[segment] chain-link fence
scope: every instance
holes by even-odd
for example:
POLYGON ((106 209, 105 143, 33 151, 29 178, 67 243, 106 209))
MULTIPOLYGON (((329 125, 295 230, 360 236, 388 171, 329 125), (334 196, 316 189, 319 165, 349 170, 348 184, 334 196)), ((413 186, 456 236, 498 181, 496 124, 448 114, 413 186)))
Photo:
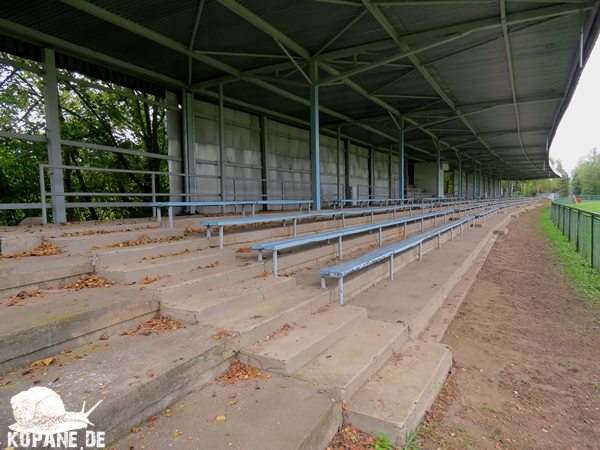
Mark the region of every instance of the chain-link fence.
POLYGON ((562 204, 554 200, 552 204, 551 215, 551 220, 569 240, 576 246, 576 250, 594 267, 600 270, 600 214, 577 208, 574 203, 568 204, 562 204))

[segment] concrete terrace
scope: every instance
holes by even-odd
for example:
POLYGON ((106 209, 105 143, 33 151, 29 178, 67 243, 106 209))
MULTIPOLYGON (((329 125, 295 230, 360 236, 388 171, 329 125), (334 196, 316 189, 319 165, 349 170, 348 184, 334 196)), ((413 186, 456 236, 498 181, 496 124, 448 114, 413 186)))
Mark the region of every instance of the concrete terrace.
MULTIPOLYGON (((54 246, 65 253, 0 259, 0 373, 0 401, 7 406, 13 394, 42 385, 59 392, 68 411, 79 411, 84 400, 90 405, 103 401, 90 417, 94 430, 106 431, 107 442, 121 450, 133 447, 193 449, 244 448, 323 449, 342 423, 351 423, 370 433, 384 432, 400 445, 432 403, 452 364, 452 349, 438 343, 499 232, 506 233, 512 216, 538 203, 519 204, 488 216, 460 234, 443 234, 439 250, 437 238, 425 243, 423 260, 419 262, 416 248, 395 256, 395 279, 389 280, 389 262, 378 263, 348 276, 345 281, 346 306, 338 306, 336 282, 321 288, 318 270, 336 264, 337 242, 301 247, 279 255, 279 277, 273 276, 270 254, 260 261, 250 245, 293 235, 290 223, 225 230, 225 248, 218 249, 218 236, 208 237, 198 227, 198 217, 177 217, 173 229, 158 226, 154 220, 141 220, 20 227, 2 230, 2 256, 33 250, 45 241, 47 251, 54 246), (107 282, 94 278, 87 283, 98 287, 83 288, 81 280, 70 289, 57 288, 91 275, 103 276, 107 282), (253 367, 240 374, 238 365, 224 375, 238 360, 253 367), (142 327, 158 314, 169 318, 142 327)), ((377 232, 353 236, 344 241, 344 262, 380 246, 377 232)), ((339 219, 300 221, 298 236, 342 227, 339 219)), ((384 246, 422 232, 420 223, 407 226, 383 230, 384 246)), ((0 418, 3 427, 14 423, 10 408, 3 408, 0 418)), ((370 216, 346 217, 346 226, 370 222, 370 216)), ((375 222, 393 218, 391 213, 375 214, 375 222)), ((424 230, 433 228, 433 220, 425 220, 424 230)))

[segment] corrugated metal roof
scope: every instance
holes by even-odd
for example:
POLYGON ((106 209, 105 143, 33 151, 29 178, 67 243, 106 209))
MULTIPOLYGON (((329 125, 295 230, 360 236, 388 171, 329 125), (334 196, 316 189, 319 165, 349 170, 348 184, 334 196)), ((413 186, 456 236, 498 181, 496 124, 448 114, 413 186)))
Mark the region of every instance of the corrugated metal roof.
MULTIPOLYGON (((377 145, 390 145, 397 137, 396 125, 389 121, 388 109, 410 117, 406 140, 419 143, 419 148, 435 154, 434 137, 442 140, 445 160, 455 163, 457 151, 495 170, 504 164, 504 173, 519 178, 547 176, 542 170, 547 159, 545 140, 552 137, 582 72, 577 68, 580 26, 585 27, 585 56, 589 55, 600 28, 599 8, 592 2, 527 2, 505 0, 511 53, 507 52, 502 31, 499 2, 388 6, 373 6, 382 14, 374 14, 363 6, 301 0, 205 0, 192 50, 205 53, 192 59, 192 81, 189 90, 206 89, 215 91, 218 82, 225 82, 225 96, 307 121, 308 107, 281 94, 282 89, 299 98, 308 100, 308 84, 277 44, 275 37, 282 38, 286 48, 307 73, 306 60, 297 54, 313 55, 323 48, 322 61, 341 73, 349 72, 353 87, 337 82, 319 88, 321 104, 336 114, 321 113, 322 125, 344 124, 344 134, 377 145), (370 67, 374 63, 403 51, 393 40, 397 35, 413 49, 449 38, 449 31, 462 31, 460 37, 406 57, 370 67), (350 123, 365 120, 381 133, 374 133, 350 123), (519 125, 513 103, 513 87, 518 105, 519 125), (511 83, 509 57, 513 67, 514 87, 511 83), (469 115, 457 116, 462 107, 469 115), (230 74, 243 72, 241 80, 230 74), (260 83, 253 81, 252 76, 259 76, 260 83)), ((119 70, 176 91, 188 83, 190 45, 200 0, 22 0, 0 3, 1 33, 11 38, 11 48, 28 48, 28 54, 39 54, 30 46, 13 46, 20 40, 38 47, 49 46, 76 62, 88 60, 97 67, 108 67, 114 71, 93 70, 99 77, 119 70)), ((319 71, 320 82, 334 76, 323 66, 319 71)), ((407 155, 422 158, 428 155, 408 148, 407 155)), ((71 67, 85 67, 78 62, 71 67)))

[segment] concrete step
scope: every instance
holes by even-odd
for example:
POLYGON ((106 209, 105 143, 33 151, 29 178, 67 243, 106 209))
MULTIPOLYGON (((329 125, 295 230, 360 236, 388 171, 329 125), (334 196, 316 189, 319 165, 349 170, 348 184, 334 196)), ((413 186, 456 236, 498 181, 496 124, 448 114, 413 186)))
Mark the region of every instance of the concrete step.
POLYGON ((176 241, 152 243, 144 245, 129 247, 122 247, 101 249, 94 251, 96 258, 96 266, 100 268, 113 265, 140 261, 145 258, 149 258, 176 253, 182 252, 186 250, 193 251, 209 247, 207 238, 196 236, 188 236, 183 239, 176 241))
POLYGON ((6 308, 0 318, 0 373, 11 370, 52 355, 65 348, 72 348, 98 338, 106 331, 110 332, 116 328, 121 329, 152 317, 158 310, 159 304, 152 299, 152 291, 134 286, 114 286, 107 288, 93 288, 80 291, 59 291, 49 292, 43 296, 24 299, 25 305, 6 308))
POLYGON ((441 344, 410 341, 382 367, 376 375, 347 402, 348 409, 343 412, 345 423, 351 423, 361 430, 376 435, 382 432, 398 445, 405 444, 407 434, 415 430, 426 411, 433 403, 452 365, 452 353, 450 347, 441 344))
POLYGON ((190 297, 178 298, 161 302, 161 313, 169 316, 175 320, 179 320, 191 323, 207 323, 219 317, 227 317, 244 307, 252 306, 266 299, 290 290, 296 286, 295 278, 276 277, 270 276, 268 277, 260 277, 243 280, 231 286, 225 286, 209 292, 203 291, 197 295, 190 297))
POLYGON ((342 307, 334 304, 322 308, 306 318, 298 321, 289 329, 276 334, 269 340, 262 341, 249 346, 240 352, 240 360, 264 370, 284 375, 289 375, 302 367, 316 356, 352 331, 366 320, 367 314, 366 309, 353 307, 342 307))
POLYGON ((210 268, 196 269, 195 268, 184 274, 178 274, 162 280, 157 285, 155 299, 159 300, 161 303, 188 297, 192 298, 196 296, 201 292, 208 292, 224 286, 232 286, 235 284, 247 279, 258 277, 264 274, 264 262, 246 262, 237 260, 223 263, 210 268))
MULTIPOLYGON (((425 329, 452 289, 469 268, 481 250, 493 234, 493 228, 500 221, 492 217, 489 227, 471 229, 462 235, 455 236, 454 241, 444 243, 438 251, 436 239, 424 245, 425 254, 422 261, 415 261, 396 273, 394 280, 387 280, 356 296, 349 301, 351 305, 366 307, 369 312, 369 318, 395 323, 402 323, 409 327, 409 338, 417 338, 425 329)), ((399 265, 395 263, 395 268, 399 265)))
MULTIPOLYGON (((267 380, 260 378, 228 385, 216 382, 190 394, 171 406, 169 413, 158 416, 158 420, 143 425, 137 434, 132 434, 113 444, 119 449, 139 448, 142 444, 147 448, 187 450, 249 449, 313 450, 324 449, 335 434, 342 422, 340 401, 331 393, 305 382, 274 374, 267 380)), ((94 413, 90 419, 94 422, 94 413)))
MULTIPOLYGON (((34 386, 34 380, 39 380, 38 386, 59 390, 67 411, 80 411, 82 402, 86 402, 88 408, 102 399, 102 402, 90 417, 94 430, 106 432, 106 443, 119 437, 141 422, 158 413, 195 389, 210 381, 227 367, 229 358, 233 355, 230 338, 214 340, 215 329, 190 325, 175 331, 165 331, 161 334, 123 336, 111 335, 108 340, 76 348, 71 353, 55 355, 57 361, 33 372, 19 371, 3 376, 8 382, 7 387, 0 390, 0 403, 9 406, 11 397, 34 386)), ((14 423, 11 407, 0 410, 0 423, 9 424, 14 423)))
POLYGON ((228 330, 235 332, 238 340, 237 348, 242 349, 260 341, 269 341, 272 337, 289 332, 288 328, 293 327, 322 308, 326 308, 331 302, 330 294, 316 287, 309 287, 303 286, 269 298, 261 302, 238 309, 226 315, 220 316, 209 323, 216 328, 228 330))
POLYGON ((89 234, 70 236, 60 235, 50 238, 50 242, 58 248, 70 253, 79 253, 88 251, 94 248, 103 248, 104 246, 117 244, 127 241, 134 241, 138 240, 144 235, 151 239, 162 238, 166 238, 172 236, 184 236, 184 230, 180 229, 160 228, 153 226, 151 227, 141 228, 128 231, 119 231, 104 233, 96 233, 92 230, 84 231, 89 234))
POLYGON ((337 390, 342 400, 348 401, 356 391, 368 381, 408 339, 408 328, 402 325, 373 320, 367 320, 352 332, 327 349, 291 376, 303 380, 337 390))
POLYGON ((89 256, 50 255, 29 257, 18 259, 10 259, 0 260, 0 298, 6 298, 21 291, 31 291, 65 285, 85 275, 91 274, 94 269, 93 258, 89 256))
POLYGON ((167 256, 130 263, 126 263, 99 268, 97 268, 97 272, 109 280, 121 283, 126 283, 137 282, 146 277, 150 278, 188 272, 191 270, 213 265, 217 263, 219 264, 235 262, 236 256, 234 252, 230 250, 223 250, 211 248, 208 248, 187 254, 167 256))

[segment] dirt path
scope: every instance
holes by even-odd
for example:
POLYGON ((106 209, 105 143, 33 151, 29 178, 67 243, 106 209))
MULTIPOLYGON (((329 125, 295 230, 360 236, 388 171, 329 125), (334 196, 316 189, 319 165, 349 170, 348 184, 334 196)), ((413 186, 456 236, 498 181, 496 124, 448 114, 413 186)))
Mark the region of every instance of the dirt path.
POLYGON ((594 321, 594 315, 568 286, 553 252, 536 226, 542 207, 513 220, 509 226, 509 235, 499 237, 477 279, 443 340, 454 349, 454 369, 436 403, 426 418, 426 426, 421 429, 422 447, 428 449, 600 449, 600 325, 594 321))

